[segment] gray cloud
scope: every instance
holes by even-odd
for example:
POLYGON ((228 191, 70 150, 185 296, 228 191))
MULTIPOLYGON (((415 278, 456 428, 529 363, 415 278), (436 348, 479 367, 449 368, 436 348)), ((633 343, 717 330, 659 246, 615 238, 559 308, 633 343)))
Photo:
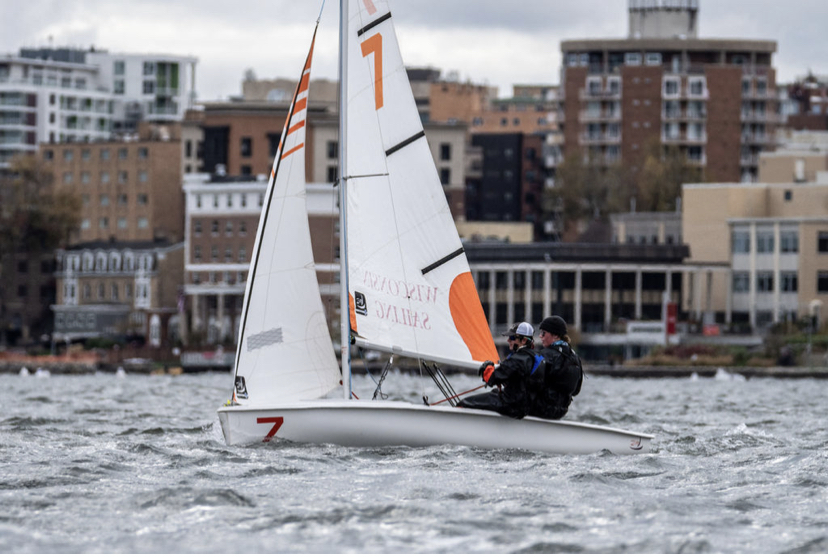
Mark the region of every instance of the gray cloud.
MULTIPOLYGON (((43 46, 51 36, 55 45, 91 46, 117 51, 172 53, 198 56, 197 85, 201 99, 215 99, 238 93, 244 69, 251 68, 261 77, 293 76, 304 57, 320 4, 317 0, 160 0, 0 0, 0 20, 4 21, 4 31, 0 36, 0 52, 13 53, 23 46, 43 46)), ((500 0, 398 0, 391 5, 406 63, 457 71, 461 78, 498 85, 506 95, 512 83, 558 82, 561 39, 624 37, 627 31, 626 0, 523 0, 511 3, 500 0)), ((701 0, 699 30, 702 37, 771 39, 779 42, 775 62, 779 81, 789 81, 809 71, 828 73, 823 53, 826 40, 823 27, 828 18, 828 4, 822 0, 701 0)), ((315 76, 336 77, 336 37, 338 9, 336 0, 327 0, 315 57, 315 76)))

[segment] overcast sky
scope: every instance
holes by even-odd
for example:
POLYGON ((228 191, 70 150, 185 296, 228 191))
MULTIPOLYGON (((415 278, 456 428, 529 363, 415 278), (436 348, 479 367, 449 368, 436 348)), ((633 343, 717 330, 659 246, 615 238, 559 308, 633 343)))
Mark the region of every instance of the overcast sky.
MULTIPOLYGON (((304 60, 322 0, 0 0, 0 53, 15 53, 22 47, 53 46, 90 46, 115 52, 191 55, 197 57, 196 86, 200 101, 216 100, 239 94, 245 69, 252 69, 259 78, 296 77, 304 60)), ((502 96, 510 95, 512 83, 559 83, 560 40, 591 38, 621 38, 627 35, 627 0, 398 0, 391 5, 404 59, 407 66, 429 66, 456 73, 461 79, 498 86, 502 96)), ((777 40, 778 46, 774 60, 779 82, 787 82, 808 72, 828 75, 828 3, 824 0, 700 0, 699 36, 705 38, 743 38, 777 40)), ((326 0, 314 61, 313 76, 336 79, 338 1, 326 0)))

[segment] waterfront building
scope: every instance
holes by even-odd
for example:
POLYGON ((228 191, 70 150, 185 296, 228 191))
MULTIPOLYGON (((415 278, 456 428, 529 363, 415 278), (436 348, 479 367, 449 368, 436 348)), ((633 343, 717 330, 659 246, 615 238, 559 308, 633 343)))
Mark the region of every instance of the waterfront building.
MULTIPOLYGON (((186 315, 182 322, 187 340, 211 343, 235 342, 241 315, 245 286, 267 183, 265 174, 258 177, 224 177, 205 174, 190 174, 185 177, 183 186, 186 202, 183 294, 186 298, 186 315)), ((338 216, 335 189, 328 183, 307 185, 306 198, 317 276, 332 332, 338 329, 338 216)))
POLYGON ((771 61, 777 47, 774 41, 698 38, 697 26, 699 3, 695 0, 678 3, 667 0, 629 0, 629 34, 628 38, 567 40, 561 42, 563 61, 561 84, 564 102, 564 144, 566 154, 579 152, 600 163, 609 164, 619 160, 634 167, 646 144, 654 140, 664 147, 675 147, 693 164, 702 168, 707 179, 724 182, 756 181, 758 173, 758 154, 773 148, 775 131, 780 121, 777 110, 776 73, 771 61))
POLYGON ((123 342, 133 340, 148 343, 152 347, 171 346, 178 338, 178 322, 180 287, 182 280, 184 244, 160 240, 140 241, 97 241, 81 243, 56 251, 57 269, 55 273, 57 285, 57 300, 51 308, 54 313, 53 342, 70 342, 92 338, 104 337, 123 342))
POLYGON ((707 302, 705 321, 725 324, 732 330, 762 331, 777 323, 795 322, 814 314, 815 309, 828 302, 828 216, 825 211, 828 201, 828 172, 816 172, 816 182, 759 183, 751 184, 729 183, 688 184, 683 187, 683 238, 690 248, 690 262, 726 265, 726 272, 708 276, 704 285, 697 285, 699 291, 705 289, 707 302))
POLYGON ((6 168, 15 154, 35 154, 40 143, 91 142, 111 139, 112 135, 136 133, 139 121, 170 122, 181 121, 187 109, 192 108, 195 98, 194 86, 196 57, 144 54, 118 54, 92 49, 87 50, 66 48, 22 48, 18 55, 8 55, 0 59, 0 168, 6 168))
POLYGON ((180 190, 181 180, 181 146, 179 125, 164 126, 142 123, 136 140, 112 140, 89 143, 41 144, 40 158, 54 176, 54 188, 78 195, 82 201, 82 215, 80 229, 72 234, 72 243, 114 239, 118 241, 152 241, 161 239, 174 243, 183 240, 183 197, 180 190))

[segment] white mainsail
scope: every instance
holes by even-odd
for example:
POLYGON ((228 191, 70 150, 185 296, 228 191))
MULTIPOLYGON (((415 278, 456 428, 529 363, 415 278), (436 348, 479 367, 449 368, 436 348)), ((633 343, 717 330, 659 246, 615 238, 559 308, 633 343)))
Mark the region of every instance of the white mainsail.
POLYGON ((387 1, 381 0, 357 0, 350 3, 347 62, 347 125, 344 140, 347 145, 347 186, 348 282, 351 306, 351 327, 359 344, 406 355, 472 367, 479 361, 499 359, 425 135, 400 52, 387 1))
POLYGON ((320 296, 313 257, 306 204, 305 181, 305 147, 308 89, 313 48, 313 42, 286 121, 266 192, 246 288, 235 367, 236 378, 235 401, 240 404, 260 405, 322 397, 340 384, 341 374, 337 363, 320 296))

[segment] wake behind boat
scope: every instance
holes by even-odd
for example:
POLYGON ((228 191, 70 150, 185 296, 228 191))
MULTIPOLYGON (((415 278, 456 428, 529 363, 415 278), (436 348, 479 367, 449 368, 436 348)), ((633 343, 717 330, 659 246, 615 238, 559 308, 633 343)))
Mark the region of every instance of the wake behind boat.
POLYGON ((419 446, 449 444, 493 448, 515 448, 556 453, 589 453, 606 449, 621 455, 649 451, 650 435, 591 425, 531 418, 516 420, 491 412, 388 401, 357 401, 352 398, 349 338, 360 347, 476 370, 483 361, 499 359, 479 297, 430 152, 399 49, 388 4, 385 0, 340 0, 340 253, 341 317, 341 370, 335 357, 316 278, 305 200, 304 154, 308 95, 313 43, 290 108, 266 192, 247 283, 236 358, 232 402, 218 411, 227 444, 265 443, 277 438, 300 442, 364 446, 419 446), (342 400, 329 398, 342 385, 342 400))

